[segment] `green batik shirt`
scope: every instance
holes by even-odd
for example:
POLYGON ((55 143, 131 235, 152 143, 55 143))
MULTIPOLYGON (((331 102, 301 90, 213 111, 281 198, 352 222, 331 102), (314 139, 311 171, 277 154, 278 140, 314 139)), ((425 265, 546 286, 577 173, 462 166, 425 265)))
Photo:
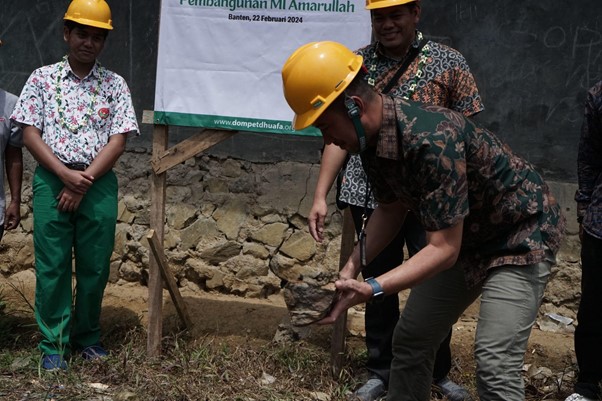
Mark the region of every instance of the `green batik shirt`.
POLYGON ((515 154, 493 134, 457 112, 438 106, 424 104, 383 96, 383 122, 376 146, 368 148, 361 156, 377 202, 385 204, 400 200, 417 215, 426 231, 436 231, 450 227, 463 220, 463 239, 458 261, 464 268, 468 285, 473 286, 481 282, 486 276, 488 269, 503 265, 530 265, 546 259, 546 248, 556 253, 559 247, 565 224, 560 208, 543 179, 530 163, 515 154))

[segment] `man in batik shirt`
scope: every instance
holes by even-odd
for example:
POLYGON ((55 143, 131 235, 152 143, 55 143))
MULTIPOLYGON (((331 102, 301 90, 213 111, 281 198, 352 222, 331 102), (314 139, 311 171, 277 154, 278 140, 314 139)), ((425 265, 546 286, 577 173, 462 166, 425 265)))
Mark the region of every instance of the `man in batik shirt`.
POLYGON ((100 317, 102 298, 109 274, 110 258, 113 249, 117 211, 117 179, 112 169, 125 147, 127 134, 139 132, 129 90, 123 78, 101 66, 96 60, 112 27, 111 11, 105 0, 73 0, 64 17, 63 37, 69 48, 68 54, 62 61, 34 70, 24 88, 11 118, 23 126, 24 144, 39 164, 33 179, 34 241, 36 272, 35 312, 42 339, 39 347, 43 354, 41 366, 47 370, 67 368, 66 357, 73 351, 80 352, 84 359, 93 359, 106 356, 107 352, 100 344, 100 317), (73 313, 72 308, 72 248, 74 252, 76 285, 73 313))
MULTIPOLYGON (((484 109, 475 80, 463 55, 455 49, 427 39, 416 29, 421 13, 420 3, 412 0, 368 0, 367 7, 370 11, 375 42, 355 52, 363 56, 365 65, 369 72, 364 78, 380 92, 390 86, 389 95, 442 106, 458 111, 466 116, 473 116, 484 109), (396 76, 398 71, 416 51, 415 57, 401 75, 396 76)), ((362 214, 369 216, 377 206, 373 196, 366 197, 367 189, 365 173, 359 155, 351 155, 342 171, 347 155, 346 151, 332 144, 325 146, 320 166, 320 173, 314 194, 313 204, 308 217, 310 232, 316 241, 321 241, 325 219, 328 210, 326 198, 338 173, 342 174, 337 203, 347 205, 350 209, 358 234, 362 225, 362 214)), ((363 401, 372 401, 379 398, 386 390, 392 357, 391 340, 399 314, 399 299, 397 294, 390 294, 381 303, 366 305, 365 322, 367 357, 366 368, 373 375, 355 394, 363 401)), ((425 245, 425 234, 414 215, 410 213, 396 238, 365 268, 364 277, 378 276, 402 263, 404 258, 404 242, 411 257, 425 245)), ((464 401, 467 397, 467 391, 449 380, 448 374, 451 368, 450 334, 442 344, 437 354, 433 376, 435 387, 451 401, 464 401)))
POLYGON ((575 386, 575 393, 568 397, 565 401, 588 401, 599 400, 601 396, 600 383, 602 379, 602 205, 602 80, 588 91, 578 155, 578 175, 579 187, 575 197, 578 205, 578 220, 580 227, 582 272, 581 289, 581 296, 577 318, 578 323, 575 333, 575 349, 579 370, 578 380, 575 386))
MULTIPOLYGON (((15 124, 9 119, 17 100, 16 96, 0 88, 0 240, 5 230, 11 230, 18 227, 21 217, 20 211, 22 178, 23 163, 22 158, 22 132, 19 126, 15 124), (10 192, 11 200, 7 206, 6 201, 4 182, 5 171, 10 192)), ((0 40, 0 47, 4 46, 2 40, 0 40)))
POLYGON ((335 42, 317 42, 300 47, 287 61, 282 71, 285 98, 295 113, 294 128, 299 130, 311 125, 320 129, 326 143, 333 143, 352 153, 360 153, 378 204, 356 248, 342 269, 336 284, 339 296, 330 313, 321 323, 333 323, 347 308, 408 288, 412 289, 394 334, 388 401, 429 400, 432 372, 436 350, 465 309, 481 296, 475 343, 477 389, 481 400, 523 401, 522 369, 527 343, 562 236, 564 222, 559 206, 542 178, 528 162, 516 155, 493 134, 456 112, 439 106, 422 104, 378 94, 364 81, 361 57, 335 42), (409 210, 415 213, 427 234, 427 245, 400 266, 380 276, 361 282, 356 280, 362 269, 397 233, 409 210))

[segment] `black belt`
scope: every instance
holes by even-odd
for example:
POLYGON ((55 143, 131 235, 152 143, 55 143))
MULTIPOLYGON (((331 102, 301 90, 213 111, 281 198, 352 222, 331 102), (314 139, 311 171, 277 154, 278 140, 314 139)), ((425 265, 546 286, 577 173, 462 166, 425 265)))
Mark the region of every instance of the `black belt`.
POLYGON ((84 163, 64 163, 65 166, 71 170, 84 171, 88 168, 89 165, 84 163))

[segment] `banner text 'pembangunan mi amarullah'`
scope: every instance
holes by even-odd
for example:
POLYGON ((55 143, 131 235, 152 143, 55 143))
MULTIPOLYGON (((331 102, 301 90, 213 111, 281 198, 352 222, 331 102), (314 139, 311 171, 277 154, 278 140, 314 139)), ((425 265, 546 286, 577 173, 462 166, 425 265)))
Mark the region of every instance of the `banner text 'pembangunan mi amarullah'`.
POLYGON ((332 0, 329 2, 301 1, 291 0, 287 2, 287 0, 254 0, 180 0, 180 5, 223 8, 233 11, 244 9, 269 9, 288 10, 318 12, 337 12, 346 13, 355 11, 355 5, 349 0, 344 1, 332 0))

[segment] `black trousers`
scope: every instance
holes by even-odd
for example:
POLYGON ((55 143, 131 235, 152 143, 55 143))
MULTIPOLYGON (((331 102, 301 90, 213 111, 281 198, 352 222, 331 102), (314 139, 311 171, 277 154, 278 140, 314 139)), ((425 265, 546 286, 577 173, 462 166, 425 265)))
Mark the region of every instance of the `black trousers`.
POLYGON ((578 380, 574 391, 588 398, 597 399, 602 395, 599 386, 602 379, 602 241, 584 232, 583 237, 581 255, 582 266, 581 297, 577 318, 577 325, 574 338, 576 355, 579 368, 578 380))
MULTIPOLYGON (((400 316, 398 294, 390 294, 384 298, 382 302, 366 304, 365 319, 366 342, 368 357, 366 368, 383 379, 388 384, 390 368, 392 358, 392 339, 394 330, 400 316)), ((406 242, 410 257, 418 252, 426 243, 425 232, 413 213, 409 213, 402 228, 396 237, 375 259, 364 268, 362 274, 363 278, 376 277, 403 263, 404 256, 403 246, 406 242)), ((451 356, 450 345, 452 330, 442 343, 437 353, 434 367, 433 376, 435 380, 443 378, 448 374, 451 368, 451 356)), ((361 230, 364 207, 350 206, 357 234, 361 230)), ((373 209, 368 209, 368 214, 372 215, 373 209)))

